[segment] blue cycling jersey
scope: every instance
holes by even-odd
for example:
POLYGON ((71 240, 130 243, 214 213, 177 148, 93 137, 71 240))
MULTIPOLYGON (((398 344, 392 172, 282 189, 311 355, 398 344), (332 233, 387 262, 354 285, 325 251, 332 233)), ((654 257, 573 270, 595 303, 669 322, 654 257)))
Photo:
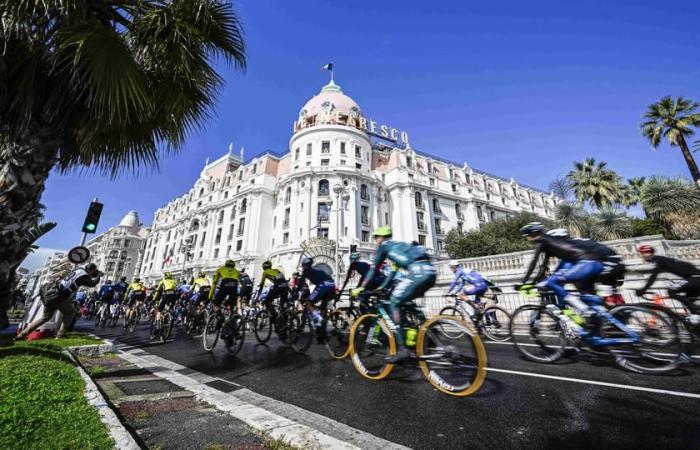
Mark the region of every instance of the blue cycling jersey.
POLYGON ((113 289, 116 294, 122 294, 127 291, 128 285, 126 282, 121 282, 121 281, 113 285, 113 289))
POLYGON ((113 286, 111 285, 104 285, 100 288, 99 295, 101 297, 105 297, 112 296, 114 291, 113 290, 113 286))
POLYGON ((301 274, 301 278, 309 281, 316 286, 323 284, 328 282, 333 283, 332 277, 325 272, 321 270, 311 267, 307 267, 303 269, 301 274))
POLYGON ((421 261, 428 262, 430 259, 425 248, 420 245, 391 240, 385 240, 377 249, 374 260, 374 268, 365 279, 363 285, 368 286, 375 277, 379 276, 382 269, 382 262, 388 259, 394 263, 399 268, 407 268, 413 264, 421 261))
POLYGON ((487 283, 486 279, 481 275, 475 271, 471 271, 467 272, 461 268, 455 272, 455 277, 453 281, 448 289, 448 292, 452 292, 455 287, 457 291, 463 289, 464 285, 468 284, 476 286, 482 285, 487 283))
POLYGON ((354 261, 350 264, 349 271, 356 271, 361 277, 362 278, 366 277, 372 266, 368 263, 363 261, 354 261))

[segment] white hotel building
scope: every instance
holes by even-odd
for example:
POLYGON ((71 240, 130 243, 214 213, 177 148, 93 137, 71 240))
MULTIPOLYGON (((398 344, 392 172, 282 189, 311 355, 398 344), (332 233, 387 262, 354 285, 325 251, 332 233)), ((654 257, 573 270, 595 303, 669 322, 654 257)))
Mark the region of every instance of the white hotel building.
POLYGON ((157 211, 146 244, 139 275, 153 283, 167 271, 188 277, 200 270, 211 272, 230 257, 257 278, 262 261, 270 259, 288 275, 295 270, 302 253, 310 254, 328 270, 344 273, 350 245, 356 244, 366 258, 374 251, 370 231, 379 226, 392 225, 395 239, 421 242, 437 257, 446 257, 443 247, 445 234, 452 228, 477 229, 481 224, 523 211, 530 211, 552 219, 557 199, 553 195, 519 184, 513 179, 502 178, 472 169, 466 164, 454 163, 411 149, 406 133, 374 122, 364 115, 358 104, 332 81, 303 106, 294 125, 288 151, 283 154, 264 153, 246 162, 230 152, 215 161, 207 163, 192 188, 157 211), (341 258, 336 268, 336 247, 341 258))

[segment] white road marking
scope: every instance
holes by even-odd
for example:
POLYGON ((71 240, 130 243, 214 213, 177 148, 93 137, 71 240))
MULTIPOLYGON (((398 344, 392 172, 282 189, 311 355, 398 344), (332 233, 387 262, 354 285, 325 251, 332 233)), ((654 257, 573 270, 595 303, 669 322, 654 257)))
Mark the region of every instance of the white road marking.
POLYGON ((491 372, 497 372, 525 376, 565 381, 583 384, 597 385, 602 386, 623 389, 639 391, 683 397, 700 399, 700 394, 651 388, 631 385, 626 385, 599 381, 549 375, 544 374, 501 369, 489 367, 487 370, 491 372))
MULTIPOLYGON (((490 344, 507 345, 514 346, 514 345, 512 341, 502 342, 483 340, 482 342, 486 344, 490 344)), ((539 347, 537 344, 518 344, 522 346, 539 347)), ((673 356, 669 353, 653 353, 655 354, 663 356, 673 356)), ((691 358, 698 359, 700 359, 700 355, 692 355, 691 358)), ((575 347, 566 347, 567 350, 571 349, 575 349, 575 347)))

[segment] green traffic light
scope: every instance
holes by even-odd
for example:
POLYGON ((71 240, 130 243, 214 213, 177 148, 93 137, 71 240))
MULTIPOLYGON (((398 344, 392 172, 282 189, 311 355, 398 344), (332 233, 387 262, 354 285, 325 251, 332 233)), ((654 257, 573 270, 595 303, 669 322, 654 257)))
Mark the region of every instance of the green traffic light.
POLYGON ((90 231, 94 231, 96 228, 95 224, 87 224, 86 227, 86 229, 90 231))

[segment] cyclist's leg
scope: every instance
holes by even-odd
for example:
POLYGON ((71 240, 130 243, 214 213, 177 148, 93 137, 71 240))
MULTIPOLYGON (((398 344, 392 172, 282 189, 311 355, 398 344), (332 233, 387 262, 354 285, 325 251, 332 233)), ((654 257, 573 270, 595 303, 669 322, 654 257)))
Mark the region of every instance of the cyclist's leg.
POLYGON ((700 293, 700 277, 693 277, 686 279, 683 284, 668 289, 668 296, 681 302, 693 314, 697 308, 693 305, 700 293))

